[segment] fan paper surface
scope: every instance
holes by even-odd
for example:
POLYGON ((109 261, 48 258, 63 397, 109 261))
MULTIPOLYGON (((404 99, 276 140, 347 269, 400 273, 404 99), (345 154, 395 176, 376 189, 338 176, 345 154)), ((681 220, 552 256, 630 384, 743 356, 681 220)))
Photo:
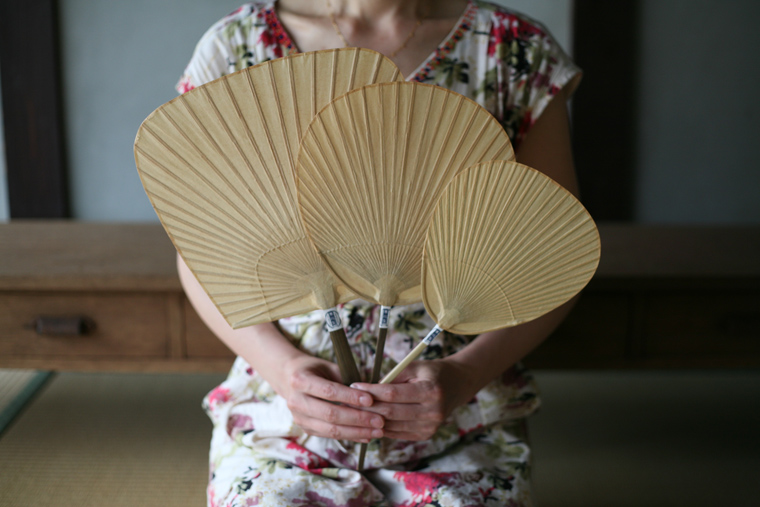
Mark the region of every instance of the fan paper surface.
POLYGON ((160 219, 175 246, 219 310, 234 328, 265 322, 334 305, 354 298, 352 294, 334 278, 306 238, 296 200, 295 163, 301 136, 316 113, 337 96, 367 84, 403 79, 397 67, 381 54, 368 50, 352 48, 300 54, 251 67, 198 87, 158 108, 141 124, 135 143, 135 156, 142 183, 160 219))
POLYGON ((600 242, 597 228, 587 211, 573 195, 545 175, 526 166, 511 162, 488 162, 466 170, 454 179, 441 197, 427 233, 423 263, 423 301, 428 311, 441 328, 460 334, 475 334, 516 325, 535 319, 568 301, 588 283, 597 268, 600 254, 600 242))
POLYGON ((489 112, 470 99, 440 87, 410 82, 375 84, 355 90, 333 101, 316 116, 303 137, 298 160, 299 203, 309 236, 329 267, 341 281, 366 300, 387 306, 408 304, 421 301, 420 272, 425 233, 438 197, 455 175, 465 168, 487 160, 514 160, 514 152, 505 130, 489 112))

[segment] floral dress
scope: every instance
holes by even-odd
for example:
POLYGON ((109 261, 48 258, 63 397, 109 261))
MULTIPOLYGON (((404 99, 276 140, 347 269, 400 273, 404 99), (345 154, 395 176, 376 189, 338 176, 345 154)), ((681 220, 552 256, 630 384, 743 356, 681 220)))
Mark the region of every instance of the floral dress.
MULTIPOLYGON (((210 453, 210 478, 207 494, 209 506, 313 506, 336 507, 383 506, 530 506, 530 451, 526 441, 524 419, 539 407, 538 391, 531 376, 519 363, 481 390, 468 404, 457 408, 430 441, 417 442, 389 439, 376 439, 369 445, 363 474, 356 471, 359 444, 306 435, 294 422, 284 400, 243 358, 237 358, 227 379, 205 397, 203 404, 214 425, 210 453)), ((512 11, 488 3, 470 0, 453 30, 441 45, 408 79, 446 87, 479 102, 501 122, 516 149, 535 120, 560 89, 572 94, 581 73, 541 25, 512 11)), ((204 83, 255 64, 299 52, 276 16, 275 2, 256 2, 244 5, 212 26, 200 41, 176 89, 182 93, 204 83)), ((358 299, 340 306, 348 339, 364 379, 371 373, 380 308, 358 299)), ((434 324, 421 304, 392 309, 384 357, 384 371, 388 371, 412 349, 434 324)), ((334 359, 329 335, 324 327, 322 311, 280 320, 279 328, 303 350, 328 360, 334 359)), ((441 333, 420 359, 444 358, 469 344, 476 337, 441 333)))

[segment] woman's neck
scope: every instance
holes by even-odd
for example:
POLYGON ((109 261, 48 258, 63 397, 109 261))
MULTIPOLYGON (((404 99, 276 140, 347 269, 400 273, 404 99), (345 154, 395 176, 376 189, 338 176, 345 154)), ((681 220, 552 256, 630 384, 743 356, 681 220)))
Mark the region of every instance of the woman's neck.
POLYGON ((325 4, 331 7, 334 15, 354 18, 361 21, 370 22, 385 18, 415 18, 423 15, 428 7, 429 2, 425 0, 330 0, 325 4))
POLYGON ((409 76, 436 48, 453 27, 466 5, 466 0, 277 0, 278 16, 300 51, 310 51, 347 46, 355 46, 373 49, 391 57, 405 76, 409 76))

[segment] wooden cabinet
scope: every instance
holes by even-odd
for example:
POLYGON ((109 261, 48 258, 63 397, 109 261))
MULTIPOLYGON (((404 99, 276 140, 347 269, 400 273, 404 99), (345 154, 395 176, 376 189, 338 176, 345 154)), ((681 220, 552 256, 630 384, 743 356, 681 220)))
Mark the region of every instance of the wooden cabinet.
POLYGON ((174 248, 159 224, 103 224, 66 222, 32 222, 22 221, 0 225, 0 367, 76 370, 157 371, 225 371, 235 357, 205 326, 184 297, 176 272, 174 248))
POLYGON ((169 350, 171 332, 169 318, 171 300, 159 294, 104 292, 88 292, 62 295, 54 291, 32 292, 8 292, 0 295, 0 328, 2 332, 0 343, 0 355, 21 357, 54 356, 66 358, 76 357, 97 359, 111 357, 140 359, 165 358, 169 350))
MULTIPOLYGON (((174 248, 159 224, 112 224, 20 221, 0 225, 0 367, 76 370, 141 371, 227 371, 234 355, 207 329, 184 296, 176 273, 174 248)), ((602 260, 598 271, 563 326, 525 360, 530 367, 549 368, 760 367, 760 227, 654 227, 607 224, 601 225, 602 260)))
POLYGON ((602 247, 601 263, 595 276, 583 293, 574 311, 555 333, 525 360, 529 366, 551 368, 754 368, 760 367, 760 227, 645 226, 641 225, 603 224, 600 228, 602 247))

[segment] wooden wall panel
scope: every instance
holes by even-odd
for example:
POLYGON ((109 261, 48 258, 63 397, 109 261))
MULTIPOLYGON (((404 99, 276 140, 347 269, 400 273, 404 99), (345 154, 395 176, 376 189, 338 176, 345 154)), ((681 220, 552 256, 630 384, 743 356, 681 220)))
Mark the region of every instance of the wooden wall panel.
POLYGON ((63 136, 59 56, 57 0, 3 0, 0 4, 0 66, 2 77, 3 114, 10 218, 65 218, 69 216, 69 205, 63 136))

